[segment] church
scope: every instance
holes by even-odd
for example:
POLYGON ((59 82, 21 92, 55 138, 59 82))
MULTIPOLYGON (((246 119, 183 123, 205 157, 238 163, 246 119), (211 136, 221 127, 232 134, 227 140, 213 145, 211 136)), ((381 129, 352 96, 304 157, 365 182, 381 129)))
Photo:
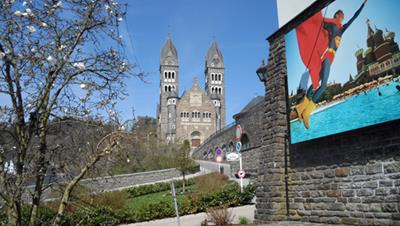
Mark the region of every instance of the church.
POLYGON ((201 143, 211 135, 222 128, 226 125, 225 99, 224 72, 224 65, 223 56, 215 40, 213 41, 206 55, 204 77, 205 75, 205 86, 203 90, 199 84, 197 78, 193 78, 193 83, 191 88, 180 95, 179 88, 179 69, 178 52, 170 37, 168 37, 161 51, 159 73, 160 71, 160 99, 157 108, 157 128, 158 138, 165 143, 174 143, 186 140, 190 141, 192 148, 198 147, 201 143))

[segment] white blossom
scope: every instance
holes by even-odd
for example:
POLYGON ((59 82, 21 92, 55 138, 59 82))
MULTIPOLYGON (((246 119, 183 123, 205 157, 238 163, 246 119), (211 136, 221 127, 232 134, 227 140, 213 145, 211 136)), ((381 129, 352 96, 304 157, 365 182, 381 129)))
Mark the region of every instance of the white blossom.
POLYGON ((0 59, 4 58, 5 57, 5 53, 1 51, 0 52, 0 59))
POLYGON ((52 6, 55 8, 61 8, 62 6, 62 1, 61 0, 54 5, 52 6))
POLYGON ((123 20, 123 18, 121 17, 117 19, 119 20, 117 21, 122 22, 123 20))
POLYGON ((24 6, 28 3, 26 1, 23 1, 22 5, 24 6))
POLYGON ((60 51, 64 50, 67 46, 62 44, 59 48, 59 52, 60 51))
POLYGON ((79 69, 80 70, 85 70, 85 66, 84 63, 80 62, 78 63, 74 63, 73 65, 74 67, 79 69))
POLYGON ((107 11, 110 9, 110 6, 107 4, 106 3, 105 8, 107 11))
POLYGON ((41 24, 42 27, 47 28, 48 27, 47 23, 43 22, 41 24))
POLYGON ((54 60, 55 59, 51 56, 49 56, 45 59, 49 62, 53 62, 54 60))
POLYGON ((17 10, 18 11, 15 11, 14 15, 19 17, 23 16, 22 15, 21 11, 17 10))
POLYGON ((34 47, 32 47, 31 50, 31 52, 36 52, 36 48, 34 47))
POLYGON ((87 85, 83 83, 81 84, 80 85, 81 90, 82 89, 86 89, 87 87, 87 85))
POLYGON ((37 29, 33 26, 27 26, 27 30, 28 29, 30 33, 34 33, 36 30, 37 29))

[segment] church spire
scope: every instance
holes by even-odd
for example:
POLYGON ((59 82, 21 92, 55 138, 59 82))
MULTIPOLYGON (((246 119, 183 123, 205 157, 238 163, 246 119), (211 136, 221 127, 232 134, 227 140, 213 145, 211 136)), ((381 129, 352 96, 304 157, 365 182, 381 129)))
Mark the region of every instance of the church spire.
POLYGON ((368 37, 369 37, 373 36, 375 32, 374 31, 371 26, 370 20, 368 18, 367 21, 366 20, 368 27, 368 37))
POLYGON ((169 34, 167 38, 167 39, 162 49, 161 50, 160 64, 163 65, 178 65, 178 56, 177 51, 174 45, 170 36, 169 34))
POLYGON ((223 68, 224 66, 223 57, 221 52, 215 40, 214 39, 208 51, 206 58, 206 67, 218 67, 223 68))

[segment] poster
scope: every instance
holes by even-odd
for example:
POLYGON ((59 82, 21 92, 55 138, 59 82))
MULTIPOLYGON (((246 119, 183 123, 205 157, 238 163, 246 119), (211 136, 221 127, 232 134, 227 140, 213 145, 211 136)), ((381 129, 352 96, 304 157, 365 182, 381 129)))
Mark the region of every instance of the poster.
POLYGON ((337 0, 332 3, 303 22, 285 35, 286 49, 288 89, 288 99, 290 108, 290 127, 291 143, 293 144, 348 131, 394 120, 400 119, 400 65, 399 36, 400 30, 399 15, 400 1, 396 0, 337 0))

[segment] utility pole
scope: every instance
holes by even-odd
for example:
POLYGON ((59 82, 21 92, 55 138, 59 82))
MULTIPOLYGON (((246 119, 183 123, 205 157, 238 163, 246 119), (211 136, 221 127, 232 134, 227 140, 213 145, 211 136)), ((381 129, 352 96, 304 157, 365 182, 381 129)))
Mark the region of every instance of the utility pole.
POLYGON ((173 180, 171 183, 172 194, 175 208, 177 220, 177 225, 180 226, 181 226, 180 221, 179 212, 176 196, 175 186, 175 182, 173 180))

